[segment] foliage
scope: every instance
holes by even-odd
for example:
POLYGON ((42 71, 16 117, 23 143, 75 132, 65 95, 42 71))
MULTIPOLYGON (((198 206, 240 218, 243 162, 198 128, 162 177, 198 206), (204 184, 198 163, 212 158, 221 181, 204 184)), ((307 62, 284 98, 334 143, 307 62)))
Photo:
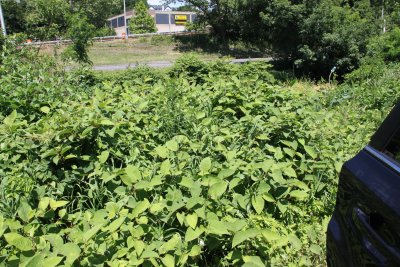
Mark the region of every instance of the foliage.
POLYGON ((94 36, 97 37, 114 36, 116 35, 116 33, 114 29, 107 26, 100 28, 95 30, 94 36))
POLYGON ((26 9, 26 0, 17 1, 13 0, 6 0, 1 2, 5 23, 7 28, 7 32, 12 34, 15 33, 24 32, 26 29, 26 25, 24 20, 26 9))
POLYGON ((337 7, 333 6, 329 1, 323 1, 304 22, 301 28, 301 36, 302 40, 298 58, 295 63, 302 71, 306 71, 310 70, 312 73, 328 75, 331 68, 336 66, 338 75, 350 72, 359 66, 361 58, 366 54, 368 40, 372 33, 371 29, 368 21, 361 18, 358 13, 353 11, 349 8, 337 7))
POLYGON ((175 41, 173 36, 163 35, 156 35, 151 37, 150 42, 153 45, 172 45, 176 42, 175 41))
POLYGON ((66 30, 68 22, 69 10, 67 2, 63 0, 29 0, 27 2, 25 18, 26 31, 27 31, 29 37, 34 39, 45 40, 53 39, 59 37, 61 37, 66 30))
POLYGON ((399 95, 398 84, 393 82, 394 88, 385 85, 378 94, 372 91, 366 96, 362 82, 353 92, 348 85, 329 91, 320 91, 277 84, 273 81, 266 63, 252 63, 235 66, 221 61, 209 63, 194 62, 194 58, 182 59, 169 73, 163 74, 145 67, 129 71, 131 75, 99 77, 84 69, 66 73, 45 59, 30 61, 34 55, 26 49, 3 51, 3 63, 0 69, 0 177, 0 262, 5 265, 46 266, 68 265, 91 266, 95 265, 166 266, 320 266, 325 265, 324 248, 326 223, 333 209, 337 183, 337 175, 342 163, 364 146, 373 131, 399 95))
POLYGON ((121 11, 122 4, 120 0, 77 0, 79 1, 74 0, 70 0, 71 9, 75 13, 80 13, 85 15, 88 19, 90 23, 94 25, 96 29, 100 29, 106 27, 107 21, 109 17, 120 13, 121 11))
POLYGON ((129 29, 131 33, 135 34, 156 32, 157 31, 154 19, 149 15, 147 6, 146 5, 144 1, 138 1, 135 6, 134 10, 135 14, 134 15, 130 20, 129 25, 129 29))
POLYGON ((94 37, 95 29, 93 25, 89 23, 87 18, 82 14, 76 14, 71 16, 69 20, 69 25, 67 33, 67 37, 72 40, 73 44, 68 47, 64 52, 64 57, 73 59, 81 63, 91 63, 87 53, 88 48, 92 43, 92 37, 94 37))
POLYGON ((66 34, 70 14, 84 14, 88 19, 90 23, 94 25, 96 29, 105 31, 106 23, 106 19, 111 16, 120 13, 122 9, 122 2, 119 0, 71 0, 67 1, 63 0, 52 0, 48 1, 42 0, 4 0, 2 3, 8 33, 12 34, 17 33, 24 33, 28 34, 30 38, 34 38, 42 40, 47 40, 62 37, 66 34))
POLYGON ((359 0, 355 1, 311 0, 296 1, 292 0, 274 0, 268 1, 256 0, 252 1, 240 0, 205 1, 201 0, 181 0, 201 11, 199 18, 199 23, 211 26, 213 35, 218 39, 218 43, 224 45, 225 50, 229 49, 229 45, 236 42, 241 42, 251 46, 256 45, 261 49, 267 50, 271 55, 280 60, 284 60, 288 68, 293 69, 300 75, 308 75, 327 78, 332 67, 336 66, 339 77, 356 69, 361 63, 362 58, 366 55, 368 40, 382 31, 390 31, 400 22, 398 18, 400 8, 398 0, 376 1, 359 0))
POLYGON ((371 58, 379 58, 387 62, 398 62, 400 59, 400 28, 396 27, 394 29, 379 36, 371 39, 370 44, 369 51, 367 56, 371 58))

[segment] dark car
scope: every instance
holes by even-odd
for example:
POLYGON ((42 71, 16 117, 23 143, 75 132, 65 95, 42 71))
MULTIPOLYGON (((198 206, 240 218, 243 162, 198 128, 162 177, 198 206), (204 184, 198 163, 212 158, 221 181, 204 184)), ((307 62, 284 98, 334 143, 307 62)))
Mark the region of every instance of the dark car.
POLYGON ((357 267, 366 266, 400 266, 400 104, 397 104, 371 139, 370 143, 353 158, 344 164, 340 174, 336 206, 327 231, 327 263, 329 267, 338 266, 342 267, 351 266, 357 267))

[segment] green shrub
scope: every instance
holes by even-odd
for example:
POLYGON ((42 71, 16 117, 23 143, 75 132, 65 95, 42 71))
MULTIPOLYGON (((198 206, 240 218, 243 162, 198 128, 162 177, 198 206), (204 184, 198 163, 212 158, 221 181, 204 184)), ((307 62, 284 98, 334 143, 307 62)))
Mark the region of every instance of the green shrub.
POLYGON ((394 29, 379 36, 372 38, 370 42, 369 49, 368 58, 378 58, 382 59, 387 62, 396 62, 400 61, 400 27, 395 27, 394 29))
POLYGON ((3 59, 6 64, 0 75, 0 208, 0 264, 7 265, 55 266, 60 265, 91 266, 95 265, 166 266, 321 266, 325 265, 324 247, 326 226, 334 206, 338 174, 342 163, 362 148, 393 103, 393 94, 387 85, 379 94, 364 95, 360 88, 353 97, 347 98, 349 84, 329 92, 298 90, 277 84, 268 73, 269 65, 262 63, 235 65, 221 62, 205 63, 188 57, 179 61, 167 76, 145 67, 106 77, 93 76, 89 70, 81 69, 74 72, 59 71, 46 60, 35 63, 10 53, 3 59), (122 83, 116 79, 127 78, 122 83))

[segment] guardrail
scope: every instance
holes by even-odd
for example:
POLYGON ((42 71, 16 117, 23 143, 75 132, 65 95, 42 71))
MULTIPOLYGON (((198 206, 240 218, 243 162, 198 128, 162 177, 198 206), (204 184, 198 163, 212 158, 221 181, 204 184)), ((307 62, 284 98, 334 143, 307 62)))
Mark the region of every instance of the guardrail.
MULTIPOLYGON (((130 34, 129 33, 128 38, 135 38, 144 37, 170 35, 176 36, 181 35, 188 35, 204 33, 205 32, 194 32, 184 31, 180 31, 178 32, 170 32, 154 33, 134 34, 130 34)), ((51 45, 57 45, 68 44, 72 43, 72 40, 66 39, 59 39, 61 40, 49 41, 43 41, 27 42, 23 44, 20 45, 24 46, 30 46, 51 45)), ((119 36, 106 36, 102 37, 95 37, 91 39, 95 42, 100 42, 118 40, 122 40, 126 38, 127 37, 119 36)))

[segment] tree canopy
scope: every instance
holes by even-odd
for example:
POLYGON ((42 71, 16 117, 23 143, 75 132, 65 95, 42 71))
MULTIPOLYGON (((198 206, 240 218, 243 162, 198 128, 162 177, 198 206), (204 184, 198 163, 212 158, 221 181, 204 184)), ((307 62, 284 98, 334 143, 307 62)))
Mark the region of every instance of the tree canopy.
POLYGON ((138 1, 135 6, 134 9, 134 16, 130 19, 129 26, 130 32, 135 34, 156 32, 157 31, 154 19, 150 16, 148 12, 148 8, 145 2, 143 1, 138 1))
POLYGON ((400 0, 269 0, 180 0, 179 2, 189 5, 200 11, 199 23, 205 23, 211 26, 212 32, 217 44, 220 44, 225 50, 229 43, 239 41, 249 45, 269 50, 275 58, 283 59, 289 64, 303 73, 312 73, 316 75, 324 75, 329 72, 332 67, 337 66, 337 74, 344 74, 356 68, 366 54, 369 41, 374 36, 390 31, 400 25, 400 0))

